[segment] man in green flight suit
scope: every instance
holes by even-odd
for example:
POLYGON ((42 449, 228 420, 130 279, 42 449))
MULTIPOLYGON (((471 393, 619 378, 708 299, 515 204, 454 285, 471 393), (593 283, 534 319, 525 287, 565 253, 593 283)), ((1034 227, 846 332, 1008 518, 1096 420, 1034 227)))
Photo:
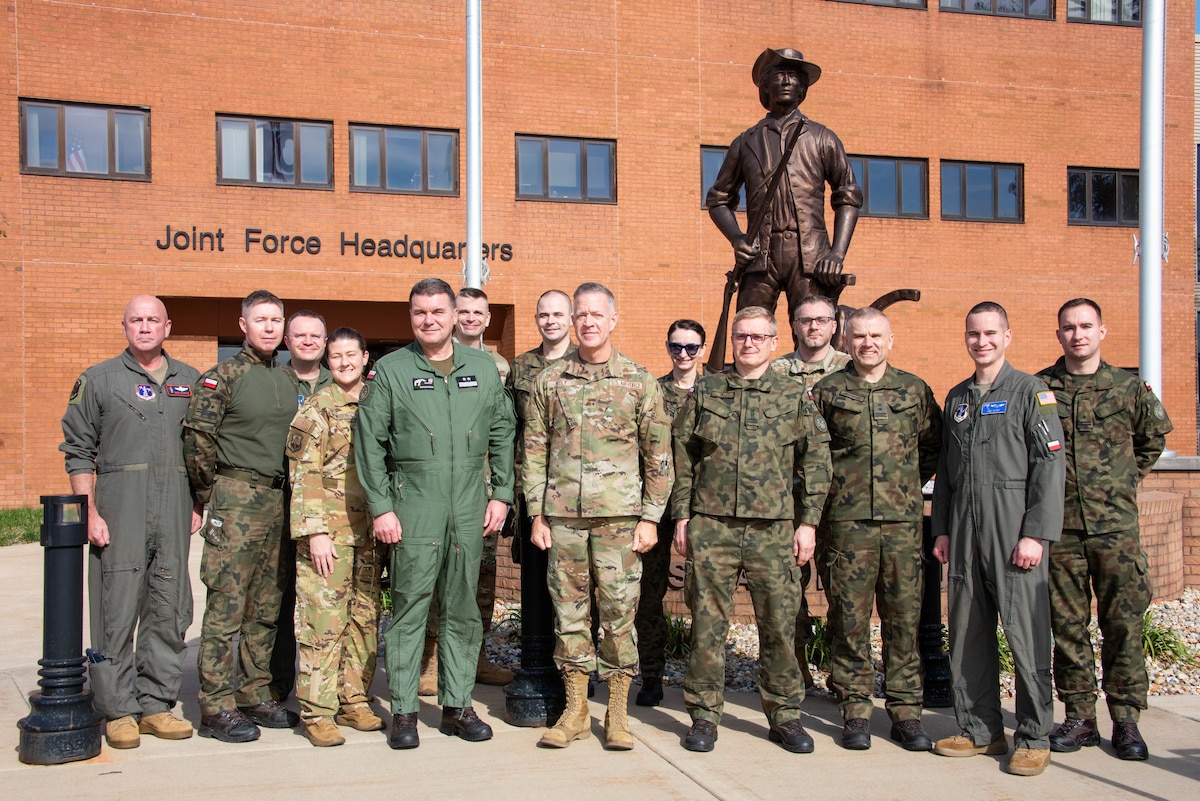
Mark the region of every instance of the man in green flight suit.
POLYGON ((1052 751, 1073 752, 1084 746, 1097 746, 1095 656, 1089 631, 1093 587, 1102 638, 1103 689, 1113 726, 1112 743, 1119 759, 1146 760, 1150 754, 1137 726, 1141 710, 1146 708, 1149 684, 1142 641, 1143 617, 1152 597, 1147 560, 1140 543, 1137 488, 1162 453, 1172 424, 1154 392, 1134 375, 1102 361, 1099 349, 1107 333, 1098 303, 1082 297, 1066 302, 1059 310, 1057 337, 1065 355, 1039 375, 1055 394, 1065 436, 1066 493, 1062 538, 1050 547, 1050 578, 1055 684, 1066 709, 1066 720, 1049 736, 1052 751))
POLYGON ((188 563, 190 533, 200 527, 187 482, 180 439, 181 422, 199 372, 187 364, 169 358, 161 346, 172 328, 162 301, 143 294, 130 300, 121 322, 129 347, 119 356, 87 369, 76 382, 62 420, 65 462, 73 492, 88 498, 88 594, 92 648, 88 652, 88 675, 97 708, 105 717, 107 743, 114 748, 138 747, 141 732, 165 739, 186 739, 192 735, 191 725, 169 713, 178 700, 186 649, 185 636, 193 612, 188 563))
POLYGON ((410 292, 409 311, 415 342, 380 359, 369 374, 360 395, 355 454, 377 539, 392 546, 389 575, 392 583, 393 617, 384 637, 393 722, 388 745, 400 750, 419 746, 417 720, 420 659, 431 601, 436 591, 439 607, 439 653, 438 700, 443 707, 440 732, 470 741, 490 740, 493 731, 474 711, 471 698, 483 629, 476 599, 484 537, 495 535, 504 523, 513 495, 513 457, 515 422, 511 403, 489 354, 454 343, 455 295, 447 282, 432 278, 419 281, 410 292), (490 472, 491 498, 486 488, 490 472))

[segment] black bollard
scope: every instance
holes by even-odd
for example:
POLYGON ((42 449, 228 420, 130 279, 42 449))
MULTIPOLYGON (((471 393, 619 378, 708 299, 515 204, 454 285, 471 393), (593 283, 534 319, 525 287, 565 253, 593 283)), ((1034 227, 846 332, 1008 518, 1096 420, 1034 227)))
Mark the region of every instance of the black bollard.
POLYGON ((87 543, 87 499, 85 495, 41 496, 44 512, 41 537, 44 554, 43 658, 39 661, 40 691, 30 695, 31 714, 20 720, 19 758, 22 763, 48 765, 89 759, 100 754, 102 716, 94 709, 92 692, 85 689, 85 658, 82 653, 84 547, 87 543))
POLYGON ((924 708, 947 708, 953 706, 953 700, 949 658, 945 651, 945 627, 942 622, 941 597, 941 582, 943 566, 932 554, 933 542, 931 517, 927 515, 923 517, 923 548, 925 556, 924 579, 924 590, 919 629, 919 647, 925 672, 924 685, 924 708))
POLYGON ((548 552, 537 548, 531 541, 531 522, 522 507, 520 518, 521 622, 521 666, 512 682, 505 687, 505 721, 511 725, 526 727, 546 727, 555 724, 565 706, 565 695, 561 675, 553 663, 554 637, 554 613, 547 586, 548 552))

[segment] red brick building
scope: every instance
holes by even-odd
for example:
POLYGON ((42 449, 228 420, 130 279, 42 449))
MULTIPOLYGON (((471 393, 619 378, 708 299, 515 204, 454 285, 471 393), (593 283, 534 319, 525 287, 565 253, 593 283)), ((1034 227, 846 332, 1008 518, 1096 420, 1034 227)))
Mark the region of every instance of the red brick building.
MULTIPOLYGON (((731 251, 702 208, 702 147, 722 147, 762 115, 749 67, 764 47, 794 46, 825 69, 802 108, 864 159, 868 199, 846 265, 860 280, 842 299, 859 306, 896 287, 921 288, 922 302, 893 307, 897 364, 926 378, 940 395, 971 369, 960 336, 964 311, 983 298, 1007 305, 1014 332, 1011 361, 1030 371, 1055 359, 1054 312, 1064 299, 1083 294, 1102 304, 1110 330, 1105 356, 1122 366, 1137 366, 1137 282, 1133 256, 1136 210, 1141 31, 1126 0, 1110 10, 1084 0, 980 0, 989 13, 957 12, 958 0, 878 4, 816 0, 765 3, 677 0, 626 2, 492 0, 483 3, 484 228, 494 317, 488 336, 509 357, 536 344, 532 305, 540 291, 599 279, 619 297, 619 348, 661 374, 669 367, 662 343, 668 322, 684 315, 714 326, 731 251)), ((0 388, 0 506, 25 505, 68 488, 57 447, 61 411, 78 372, 123 348, 119 316, 130 295, 150 291, 165 298, 175 326, 168 351, 202 369, 217 361, 219 345, 237 344, 238 300, 256 287, 270 288, 295 309, 315 307, 334 325, 356 325, 380 348, 409 339, 405 300, 413 281, 432 274, 459 285, 465 226, 465 23, 461 3, 112 2, 99 6, 13 0, 0 13, 0 226, 0 313, 14 339, 17 373, 0 388)), ((1164 386, 1159 388, 1177 426, 1168 447, 1196 455, 1194 299, 1193 3, 1170 7, 1166 48, 1166 220, 1173 255, 1164 268, 1164 386)))

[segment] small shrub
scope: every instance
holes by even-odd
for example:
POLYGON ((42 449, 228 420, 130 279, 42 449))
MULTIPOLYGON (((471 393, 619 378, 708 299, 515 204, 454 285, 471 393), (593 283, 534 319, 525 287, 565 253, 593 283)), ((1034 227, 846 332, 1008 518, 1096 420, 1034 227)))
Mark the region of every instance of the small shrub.
POLYGON ((691 620, 683 617, 675 617, 667 612, 666 616, 667 628, 667 641, 664 654, 669 658, 685 658, 690 652, 692 633, 691 620))
POLYGON ((1179 663, 1196 664, 1196 657, 1175 631, 1167 626, 1161 625, 1154 621, 1152 611, 1148 609, 1145 613, 1143 620, 1142 643, 1145 654, 1148 659, 1167 664, 1179 663))
POLYGON ((827 669, 830 656, 830 648, 828 640, 827 623, 826 618, 812 618, 813 628, 813 635, 807 644, 805 650, 806 659, 811 664, 822 670, 827 669))

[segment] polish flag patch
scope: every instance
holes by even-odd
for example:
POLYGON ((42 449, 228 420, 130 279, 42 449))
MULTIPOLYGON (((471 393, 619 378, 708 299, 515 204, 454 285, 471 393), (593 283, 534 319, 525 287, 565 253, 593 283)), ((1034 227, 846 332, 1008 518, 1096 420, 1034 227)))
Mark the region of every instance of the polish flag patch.
POLYGON ((1050 452, 1055 452, 1061 450, 1062 446, 1059 440, 1051 440, 1047 442, 1047 447, 1050 452))
POLYGON ((208 389, 216 389, 219 385, 219 381, 214 377, 205 377, 202 382, 203 386, 208 389))
POLYGON ((373 368, 366 374, 365 379, 368 380, 373 380, 376 376, 376 370, 373 368))

